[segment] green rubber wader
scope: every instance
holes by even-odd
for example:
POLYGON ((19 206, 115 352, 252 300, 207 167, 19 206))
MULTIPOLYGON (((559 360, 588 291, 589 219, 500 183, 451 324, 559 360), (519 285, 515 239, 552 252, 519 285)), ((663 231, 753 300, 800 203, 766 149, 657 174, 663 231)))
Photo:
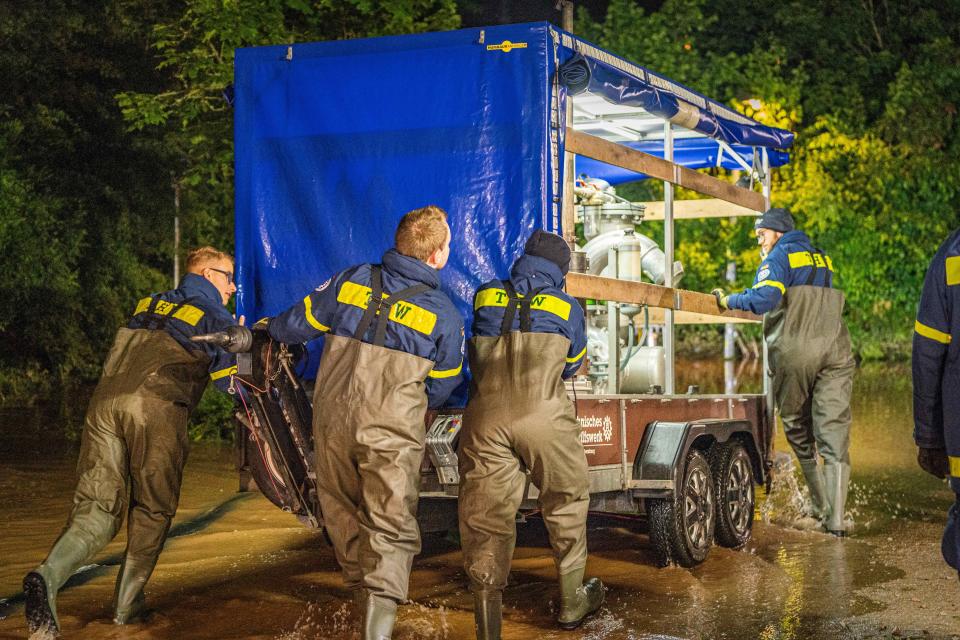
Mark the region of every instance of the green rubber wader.
POLYGON ((469 355, 473 379, 471 394, 464 416, 459 451, 461 481, 459 493, 459 519, 466 574, 475 585, 503 590, 507 583, 516 538, 515 517, 522 501, 528 469, 533 484, 540 490, 539 502, 560 575, 583 569, 587 560, 586 522, 589 503, 588 468, 573 405, 560 378, 570 341, 557 334, 512 332, 499 337, 475 337, 470 340, 469 355))
POLYGON ((90 401, 83 428, 74 505, 65 528, 37 572, 43 576, 50 592, 55 593, 80 566, 87 564, 117 534, 125 512, 128 516, 128 543, 117 584, 114 608, 121 621, 138 608, 142 590, 155 565, 177 507, 183 469, 188 451, 187 422, 207 383, 209 359, 200 352, 189 352, 162 330, 120 329, 105 362, 103 373, 90 401))
POLYGON ((327 528, 348 589, 365 588, 372 594, 401 602, 407 599, 409 576, 414 556, 420 551, 420 538, 416 515, 425 437, 424 417, 427 407, 425 380, 434 363, 427 359, 346 337, 327 335, 314 394, 314 434, 316 445, 318 495, 327 528))
MULTIPOLYGON (((775 401, 783 422, 785 435, 803 467, 809 470, 820 454, 826 466, 844 465, 849 477, 849 434, 852 417, 850 403, 855 365, 848 332, 842 317, 845 300, 842 292, 835 289, 812 286, 796 286, 788 288, 777 308, 764 317, 764 333, 768 346, 775 401)), ((822 517, 835 520, 831 513, 839 511, 838 517, 842 520, 846 489, 838 493, 832 485, 824 487, 822 517)))

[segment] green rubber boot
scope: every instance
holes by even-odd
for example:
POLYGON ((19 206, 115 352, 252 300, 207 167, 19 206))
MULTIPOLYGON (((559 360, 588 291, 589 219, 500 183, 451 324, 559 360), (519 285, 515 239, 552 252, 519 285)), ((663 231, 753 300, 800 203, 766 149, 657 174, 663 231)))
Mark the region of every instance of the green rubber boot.
POLYGON ((364 610, 362 628, 362 640, 391 640, 396 615, 397 603, 391 599, 376 595, 366 592, 366 605, 364 610))
POLYGON ((60 629, 56 609, 56 589, 52 588, 45 578, 38 570, 28 573, 23 580, 23 589, 25 596, 25 614, 29 630, 32 634, 42 630, 55 637, 59 636, 60 629))
POLYGON ((583 584, 584 568, 560 575, 561 601, 561 610, 558 620, 559 626, 566 630, 575 629, 581 625, 586 617, 596 612, 602 604, 605 596, 602 582, 597 578, 593 578, 583 584))
POLYGON ((827 501, 830 506, 830 512, 825 524, 827 532, 838 537, 846 537, 846 529, 844 521, 845 505, 849 485, 850 467, 849 463, 831 463, 824 465, 824 475, 827 501))
MULTIPOLYGON (((106 528, 93 526, 93 536, 87 531, 81 532, 72 523, 61 535, 54 544, 44 562, 36 569, 25 576, 23 583, 25 598, 25 613, 29 630, 33 632, 45 627, 49 633, 59 634, 60 626, 56 605, 57 593, 77 569, 87 563, 97 549, 102 548, 101 537, 110 538, 99 534, 110 533, 99 530, 106 528)), ((94 521, 92 525, 103 524, 94 521)))
POLYGON ((828 519, 830 511, 830 506, 827 500, 823 468, 815 458, 811 460, 800 460, 799 463, 807 486, 810 494, 812 511, 811 516, 823 522, 828 519))
POLYGON ((116 585, 114 599, 114 615, 113 622, 119 625, 128 624, 142 621, 147 612, 143 590, 157 562, 157 558, 137 559, 125 557, 121 565, 116 585))
POLYGON ((478 587, 472 589, 474 596, 474 609, 477 640, 500 640, 502 619, 502 591, 495 589, 478 587))

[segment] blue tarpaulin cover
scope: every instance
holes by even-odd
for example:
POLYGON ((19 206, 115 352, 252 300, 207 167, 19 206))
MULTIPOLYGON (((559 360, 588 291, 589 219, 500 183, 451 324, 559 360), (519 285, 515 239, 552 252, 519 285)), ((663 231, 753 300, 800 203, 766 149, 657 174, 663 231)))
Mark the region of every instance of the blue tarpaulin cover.
MULTIPOLYGON (((450 262, 441 273, 443 286, 469 323, 473 292, 485 279, 506 274, 534 228, 559 231, 559 198, 562 164, 562 123, 551 123, 551 114, 563 114, 564 89, 554 83, 556 66, 573 55, 572 43, 585 44, 545 23, 369 39, 237 49, 235 61, 235 177, 238 311, 252 321, 281 312, 339 270, 360 262, 375 261, 392 245, 395 226, 404 212, 432 203, 448 211, 453 240, 450 262)), ((737 125, 768 144, 784 142, 771 129, 745 119, 737 125)), ((619 72, 624 86, 637 88, 642 81, 609 64, 602 63, 607 87, 619 72)), ((661 87, 658 96, 667 103, 673 94, 661 87)), ((318 346, 313 344, 311 362, 315 368, 318 346)))

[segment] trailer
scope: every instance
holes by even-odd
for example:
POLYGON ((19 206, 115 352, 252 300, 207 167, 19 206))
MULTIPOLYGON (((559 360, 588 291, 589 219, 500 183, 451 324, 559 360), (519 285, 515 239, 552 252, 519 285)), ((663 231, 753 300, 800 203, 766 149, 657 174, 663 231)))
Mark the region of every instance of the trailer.
MULTIPOLYGON (((711 295, 676 288, 684 267, 674 259, 676 219, 756 215, 770 206, 770 170, 787 162, 793 133, 760 124, 661 75, 616 56, 545 22, 393 37, 238 49, 235 64, 236 225, 238 313, 252 319, 276 315, 339 270, 362 261, 376 262, 391 242, 397 219, 406 211, 432 202, 447 210, 454 241, 450 263, 441 273, 443 285, 470 326, 473 293, 482 282, 507 271, 536 227, 561 234, 578 249, 565 287, 584 304, 588 325, 588 361, 568 388, 576 409, 588 462, 592 511, 644 517, 660 565, 702 563, 714 542, 737 549, 750 540, 757 485, 769 481, 774 420, 767 383, 762 394, 676 392, 674 327, 680 323, 758 323, 753 314, 720 310, 711 295), (633 204, 616 195, 616 184, 640 179, 663 180, 664 201, 633 204), (739 171, 738 184, 697 170, 707 167, 739 171), (663 224, 663 247, 641 232, 646 225, 663 224), (677 185, 710 198, 675 201, 677 185)), ((249 353, 239 356, 237 381, 249 390, 250 405, 238 414, 242 486, 253 486, 313 528, 325 525, 316 497, 311 420, 310 388, 321 346, 279 346, 260 333, 249 353)), ((456 529, 457 447, 465 386, 426 428, 419 517, 422 532, 456 529)), ((528 484, 521 512, 536 508, 536 488, 528 484)))

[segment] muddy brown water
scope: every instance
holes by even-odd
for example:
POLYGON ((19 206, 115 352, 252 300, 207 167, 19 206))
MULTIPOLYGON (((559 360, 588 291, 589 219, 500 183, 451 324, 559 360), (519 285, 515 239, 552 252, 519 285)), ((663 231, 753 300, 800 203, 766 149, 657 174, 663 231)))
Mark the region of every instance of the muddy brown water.
MULTIPOLYGON (((542 523, 533 518, 520 527, 510 587, 505 592, 504 638, 766 639, 960 638, 960 583, 939 556, 939 535, 952 494, 945 485, 917 470, 912 440, 910 373, 906 365, 873 365, 859 371, 855 387, 850 515, 856 527, 847 540, 794 529, 795 480, 784 472, 758 510, 753 539, 743 551, 714 548, 705 563, 694 569, 656 569, 646 533, 631 522, 594 516, 590 522, 588 574, 601 576, 609 588, 602 612, 575 632, 562 632, 552 624, 559 601, 554 568, 542 523)), ((155 612, 146 623, 115 628, 110 622, 112 591, 124 539, 123 533, 62 589, 58 602, 65 638, 272 638, 290 640, 357 637, 333 556, 320 534, 302 527, 294 517, 278 510, 258 494, 238 494, 231 447, 194 445, 187 468, 182 497, 174 528, 146 594, 155 612)), ((71 502, 76 448, 51 437, 46 425, 24 413, 6 412, 0 420, 0 638, 27 638, 19 591, 21 577, 40 562, 62 527, 71 502)), ((452 537, 427 536, 411 577, 410 604, 401 607, 394 638, 473 638, 472 602, 465 583, 458 546, 452 537)), ((697 383, 704 393, 723 389, 722 363, 689 362, 678 367, 678 388, 697 383)), ((741 390, 759 386, 759 371, 741 370, 741 390)), ((784 454, 777 463, 788 469, 792 458, 784 454)), ((777 450, 787 452, 786 442, 778 435, 777 450)))

